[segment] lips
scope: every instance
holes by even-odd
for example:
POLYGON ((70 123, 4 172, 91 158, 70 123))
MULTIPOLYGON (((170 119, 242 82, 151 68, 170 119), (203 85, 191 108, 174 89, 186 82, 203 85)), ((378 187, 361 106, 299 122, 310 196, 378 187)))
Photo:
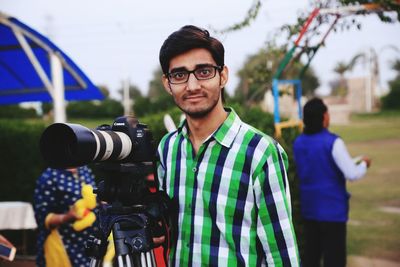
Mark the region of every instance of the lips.
POLYGON ((204 94, 197 94, 193 95, 187 95, 183 96, 183 99, 186 100, 197 100, 203 98, 204 98, 207 96, 204 94))

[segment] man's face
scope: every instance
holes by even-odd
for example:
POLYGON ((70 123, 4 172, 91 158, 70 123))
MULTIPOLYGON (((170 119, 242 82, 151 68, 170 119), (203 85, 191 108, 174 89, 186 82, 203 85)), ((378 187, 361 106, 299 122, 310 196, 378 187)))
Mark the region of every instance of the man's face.
MULTIPOLYGON (((205 80, 198 80, 193 73, 190 73, 187 81, 180 84, 172 84, 164 74, 163 79, 163 83, 166 91, 172 95, 177 106, 186 114, 191 117, 198 118, 203 117, 210 113, 218 104, 222 106, 221 95, 221 91, 227 81, 228 75, 228 71, 226 67, 223 67, 222 71, 216 70, 216 74, 215 77, 205 80)), ((198 69, 202 66, 216 66, 216 63, 208 50, 201 48, 197 48, 175 57, 170 61, 169 68, 169 73, 173 73, 181 71, 191 71, 198 69)), ((201 79, 202 72, 198 72, 197 76, 201 79)))

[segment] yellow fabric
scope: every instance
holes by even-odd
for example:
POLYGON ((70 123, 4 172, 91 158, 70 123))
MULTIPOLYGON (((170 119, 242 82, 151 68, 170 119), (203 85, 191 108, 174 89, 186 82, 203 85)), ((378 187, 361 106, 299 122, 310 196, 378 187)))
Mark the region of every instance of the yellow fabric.
POLYGON ((54 213, 50 213, 46 216, 45 221, 45 225, 46 229, 50 229, 50 222, 51 218, 55 215, 54 213))
POLYGON ((44 253, 46 264, 46 266, 69 267, 72 266, 70 262, 69 258, 62 242, 61 237, 56 229, 53 229, 47 238, 44 244, 44 253))
POLYGON ((93 192, 93 187, 82 182, 82 188, 81 190, 82 198, 76 201, 74 205, 74 209, 76 213, 80 219, 76 220, 73 224, 73 229, 76 231, 81 231, 91 226, 95 222, 96 218, 95 214, 91 211, 95 208, 97 203, 96 200, 96 196, 93 192))
POLYGON ((89 212, 89 213, 82 218, 83 219, 76 220, 73 224, 73 229, 76 231, 81 231, 89 227, 95 222, 96 218, 94 212, 89 212))
POLYGON ((106 253, 103 260, 104 263, 109 263, 111 264, 115 255, 115 249, 113 240, 113 236, 111 232, 108 239, 108 244, 106 253))

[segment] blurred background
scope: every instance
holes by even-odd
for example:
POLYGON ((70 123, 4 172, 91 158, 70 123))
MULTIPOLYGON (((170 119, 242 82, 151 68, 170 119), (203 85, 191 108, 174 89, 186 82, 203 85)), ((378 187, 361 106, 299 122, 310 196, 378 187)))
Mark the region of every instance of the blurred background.
MULTIPOLYGON (((293 139, 298 135, 301 118, 297 107, 313 96, 321 96, 328 105, 332 119, 332 131, 338 133, 346 142, 352 155, 368 154, 375 161, 366 178, 354 185, 349 183, 349 190, 352 194, 348 235, 349 266, 400 266, 400 168, 397 162, 400 155, 400 31, 399 17, 400 6, 398 1, 356 1, 346 0, 306 1, 273 1, 261 0, 233 2, 227 0, 215 1, 207 0, 199 2, 175 0, 165 1, 98 1, 1 0, 0 11, 5 18, 13 17, 38 32, 65 53, 103 96, 83 101, 65 99, 60 105, 65 108, 65 121, 78 123, 90 128, 106 123, 111 124, 116 117, 131 113, 150 126, 157 143, 167 131, 163 118, 168 113, 177 125, 182 114, 162 87, 158 55, 162 43, 169 34, 188 23, 208 29, 212 35, 221 40, 225 47, 225 62, 230 71, 230 79, 225 91, 226 105, 233 107, 245 121, 280 140, 287 150, 292 163, 291 147, 293 139), (273 86, 273 80, 299 80, 302 88, 299 95, 295 83, 273 86), (286 121, 294 121, 277 134, 277 125, 286 121), (301 34, 307 20, 312 20, 305 33, 301 34), (319 13, 314 17, 310 16, 317 7, 319 13), (372 7, 364 4, 377 4, 372 7)), ((38 149, 38 141, 43 130, 55 120, 54 99, 48 96, 41 101, 2 103, 0 107, 0 201, 32 203, 34 182, 45 167, 38 149)), ((18 245, 17 262, 29 261, 35 253, 35 228, 30 226, 26 230, 3 227, 0 231, 18 245)), ((294 165, 290 164, 290 175, 293 198, 295 225, 301 247, 302 223, 298 213, 298 197, 294 165)), ((0 75, 0 100, 8 94, 5 77, 0 75)), ((1 42, 0 38, 0 67, 5 65, 1 55, 10 47, 1 42)), ((44 84, 40 84, 41 92, 46 92, 44 84)), ((0 217, 7 215, 0 210, 0 217)))

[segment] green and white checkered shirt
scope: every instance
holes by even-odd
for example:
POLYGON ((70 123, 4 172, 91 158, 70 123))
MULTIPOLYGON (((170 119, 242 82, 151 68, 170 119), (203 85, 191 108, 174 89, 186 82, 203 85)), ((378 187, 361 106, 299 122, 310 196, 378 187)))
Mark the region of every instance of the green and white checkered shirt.
POLYGON ((186 122, 182 123, 178 130, 165 136, 158 147, 159 162, 158 167, 158 174, 161 190, 165 191, 177 205, 177 223, 178 231, 175 243, 170 254, 170 261, 173 266, 299 266, 299 256, 291 216, 290 196, 286 170, 287 166, 287 155, 279 144, 271 138, 243 122, 233 110, 225 109, 230 113, 224 122, 200 147, 196 155, 190 141, 186 122))

